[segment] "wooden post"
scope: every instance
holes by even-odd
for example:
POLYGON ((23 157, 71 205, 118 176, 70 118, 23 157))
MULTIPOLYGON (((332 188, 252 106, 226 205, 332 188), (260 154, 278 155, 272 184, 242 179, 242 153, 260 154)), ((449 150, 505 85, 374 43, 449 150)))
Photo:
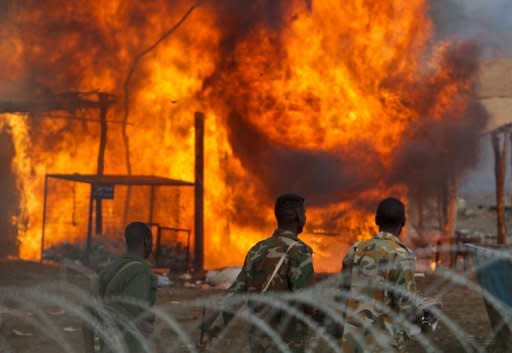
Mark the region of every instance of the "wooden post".
POLYGON ((504 245, 506 241, 505 237, 506 233, 504 215, 504 203, 505 183, 506 169, 507 151, 509 147, 509 142, 508 133, 498 131, 492 132, 492 142, 494 151, 495 165, 496 195, 497 228, 498 236, 498 245, 504 245), (503 143, 501 143, 501 139, 500 135, 503 136, 503 143))
POLYGON ((48 175, 45 175, 44 189, 43 202, 43 206, 42 225, 41 244, 41 248, 40 263, 44 262, 43 261, 44 256, 45 236, 46 220, 47 200, 48 177, 48 175))
MULTIPOLYGON (((101 93, 98 96, 100 104, 100 141, 98 153, 97 168, 97 175, 104 175, 104 164, 105 154, 107 139, 107 113, 110 102, 109 101, 108 95, 101 93)), ((96 205, 96 228, 95 226, 96 234, 98 235, 102 234, 102 200, 98 199, 95 201, 96 205)))
POLYGON ((423 192, 418 192, 417 195, 417 214, 418 220, 417 218, 417 223, 418 235, 422 235, 424 227, 424 197, 422 193, 423 192))
POLYGON ((149 217, 149 224, 153 224, 154 220, 154 211, 155 193, 155 185, 151 185, 150 188, 150 192, 149 217))
POLYGON ((449 175, 449 183, 446 196, 447 196, 446 203, 446 210, 445 223, 443 228, 443 232, 445 236, 449 237, 450 241, 450 266, 452 267, 456 265, 457 255, 458 251, 454 236, 456 224, 457 212, 457 196, 458 192, 457 173, 452 169, 449 175))
POLYGON ((92 243, 93 221, 93 204, 94 206, 93 200, 92 189, 93 187, 91 183, 91 186, 89 203, 88 226, 88 230, 87 235, 84 262, 87 266, 89 263, 90 252, 92 247, 92 243))
POLYGON ((458 188, 457 177, 456 172, 452 171, 451 170, 450 175, 446 204, 446 213, 444 229, 443 229, 445 234, 453 238, 456 224, 457 208, 457 202, 458 188))
POLYGON ((204 210, 203 199, 204 189, 203 191, 204 173, 204 113, 200 112, 196 112, 195 115, 195 196, 195 202, 194 231, 195 235, 194 240, 194 257, 195 267, 197 271, 202 271, 204 268, 204 233, 203 214, 204 210))

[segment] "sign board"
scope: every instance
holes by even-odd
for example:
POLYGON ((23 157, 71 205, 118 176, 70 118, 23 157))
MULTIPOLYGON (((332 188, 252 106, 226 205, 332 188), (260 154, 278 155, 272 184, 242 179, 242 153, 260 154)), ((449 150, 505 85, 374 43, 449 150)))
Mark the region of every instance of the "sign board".
POLYGON ((114 185, 112 184, 92 184, 92 198, 98 200, 106 199, 110 199, 110 200, 114 199, 114 185))

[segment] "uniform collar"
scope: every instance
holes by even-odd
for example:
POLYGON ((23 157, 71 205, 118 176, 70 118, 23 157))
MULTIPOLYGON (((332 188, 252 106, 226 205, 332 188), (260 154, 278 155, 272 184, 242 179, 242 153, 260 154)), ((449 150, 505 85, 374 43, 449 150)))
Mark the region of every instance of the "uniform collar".
POLYGON ((273 234, 273 236, 279 236, 289 238, 294 240, 298 240, 298 238, 297 234, 293 232, 288 230, 276 229, 273 234))
POLYGON ((394 234, 387 232, 378 232, 376 236, 375 237, 379 239, 390 240, 394 241, 398 243, 401 243, 397 236, 394 235, 394 234))
POLYGON ((138 254, 137 254, 133 252, 127 251, 123 257, 126 258, 133 260, 138 260, 142 262, 147 262, 146 259, 145 259, 138 254))

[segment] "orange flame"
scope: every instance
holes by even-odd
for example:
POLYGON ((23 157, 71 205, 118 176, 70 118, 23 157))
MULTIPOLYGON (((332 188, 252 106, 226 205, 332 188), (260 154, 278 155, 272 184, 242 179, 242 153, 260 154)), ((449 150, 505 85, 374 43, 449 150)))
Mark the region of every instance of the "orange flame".
MULTIPOLYGON (((431 41, 431 25, 425 0, 350 2, 323 0, 312 2, 311 9, 304 6, 305 1, 295 1, 288 7, 280 31, 262 25, 253 27, 243 40, 237 42, 231 54, 237 65, 236 70, 219 71, 225 30, 213 5, 197 8, 177 31, 144 58, 131 83, 128 133, 134 174, 149 174, 193 181, 194 149, 193 112, 199 110, 206 111, 205 153, 206 267, 240 264, 248 248, 273 230, 271 195, 263 177, 249 167, 233 142, 233 132, 227 118, 232 107, 244 107, 246 120, 272 144, 337 155, 350 154, 361 177, 392 168, 393 157, 411 123, 421 118, 407 101, 414 98, 409 89, 424 77, 442 81, 446 76, 433 60, 426 60, 431 41), (428 77, 425 67, 429 65, 434 74, 428 77)), ((3 76, 13 82, 28 82, 35 70, 38 83, 55 91, 79 90, 83 91, 98 90, 116 93, 119 102, 109 111, 109 120, 120 120, 123 114, 123 83, 134 56, 178 20, 189 4, 186 0, 172 6, 163 1, 146 2, 126 1, 92 2, 78 9, 72 2, 45 0, 44 5, 32 4, 12 9, 14 20, 3 28, 11 44, 0 45, 0 57, 8 64, 3 76), (52 35, 47 29, 58 30, 52 35)), ((37 116, 2 115, 0 121, 10 127, 16 150, 12 171, 17 175, 21 206, 27 226, 20 231, 20 258, 34 259, 39 257, 44 174, 49 173, 95 173, 99 130, 97 123, 58 119, 50 113, 37 116)), ((310 223, 305 239, 314 246, 317 269, 321 271, 339 270, 342 255, 351 240, 371 235, 373 222, 369 207, 360 207, 360 200, 374 200, 391 193, 406 197, 407 187, 399 183, 391 187, 376 175, 374 186, 358 192, 351 198, 316 204, 308 210, 310 223), (318 235, 326 232, 338 233, 340 237, 318 235)), ((72 230, 69 225, 71 203, 69 197, 51 200, 50 243, 83 238, 83 228, 72 230)), ((109 124, 105 173, 126 173, 126 166, 120 125, 109 124)), ((454 97, 470 88, 471 77, 448 83, 425 114, 440 118, 446 110, 456 104, 454 97)), ((191 227, 191 206, 182 204, 176 209, 163 212, 161 222, 172 219, 174 211, 183 213, 172 226, 191 227)), ((141 201, 135 207, 145 216, 148 202, 141 201)), ((74 115, 94 119, 97 113, 80 111, 74 115)), ((85 223, 87 205, 83 204, 78 218, 85 223)), ((105 212, 116 218, 115 206, 109 205, 105 212)), ((263 175, 265 166, 259 165, 263 175)))

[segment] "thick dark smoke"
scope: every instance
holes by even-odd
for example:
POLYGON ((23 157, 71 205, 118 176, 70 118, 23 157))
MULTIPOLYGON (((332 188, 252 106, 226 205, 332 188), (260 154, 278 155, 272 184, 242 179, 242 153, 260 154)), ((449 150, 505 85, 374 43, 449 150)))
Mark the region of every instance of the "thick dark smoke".
POLYGON ((398 181, 408 185, 409 189, 420 194, 415 196, 426 197, 437 194, 452 173, 460 177, 470 168, 475 166, 479 153, 479 144, 481 133, 488 119, 488 113, 480 103, 472 95, 471 91, 454 98, 452 106, 448 107, 439 118, 431 118, 429 109, 440 99, 439 95, 453 82, 463 82, 469 77, 475 77, 478 71, 479 46, 472 42, 467 42, 454 45, 447 50, 441 59, 442 73, 425 82, 422 86, 410 91, 414 94, 415 109, 422 118, 411 123, 408 130, 402 137, 402 144, 397 152, 390 181, 398 181))
MULTIPOLYGON (((278 110, 271 92, 266 92, 261 105, 255 105, 251 93, 252 81, 247 81, 244 63, 245 57, 236 51, 255 30, 265 28, 273 40, 272 47, 265 52, 252 51, 245 53, 247 57, 267 57, 269 70, 281 70, 285 58, 279 30, 284 27, 289 19, 281 1, 267 2, 262 13, 259 6, 239 6, 228 16, 243 19, 250 17, 251 21, 230 22, 220 16, 228 40, 214 75, 205 82, 206 90, 222 106, 229 117, 227 121, 230 143, 235 154, 253 177, 257 178, 268 196, 291 190, 302 191, 313 205, 325 205, 348 200, 366 207, 366 203, 361 203, 358 196, 365 191, 378 188, 384 193, 397 185, 406 185, 412 193, 419 192, 424 197, 435 197, 446 184, 450 174, 462 175, 477 162, 479 135, 487 119, 486 111, 476 100, 471 89, 448 91, 456 83, 465 83, 470 86, 479 69, 480 47, 474 42, 459 42, 450 46, 442 52, 437 65, 441 68, 434 72, 426 71, 413 80, 394 76, 391 71, 389 80, 381 84, 386 88, 404 96, 404 109, 409 109, 415 117, 411 120, 399 146, 395 151, 391 168, 382 166, 373 147, 364 144, 345 146, 333 151, 312 151, 296 146, 290 146, 268 138, 251 123, 250 116, 272 112, 277 122, 286 119, 286 112, 278 110), (440 102, 448 98, 452 106, 443 107, 440 102)), ((272 75, 262 71, 258 80, 271 79, 272 75)), ((262 5, 266 1, 254 2, 262 5)), ((224 6, 232 3, 226 0, 224 6)))
POLYGON ((362 144, 355 146, 350 146, 350 150, 344 151, 320 152, 287 146, 278 142, 271 141, 241 116, 233 112, 229 117, 228 122, 230 127, 229 142, 236 149, 237 155, 241 160, 244 167, 253 175, 259 178, 270 193, 276 195, 292 190, 299 191, 308 199, 308 204, 313 206, 333 203, 345 198, 354 198, 359 193, 367 190, 369 185, 376 185, 384 172, 384 168, 376 157, 376 153, 371 146, 362 144), (372 170, 371 174, 367 172, 368 168, 372 170))
MULTIPOLYGON (((285 190, 304 193, 311 205, 327 205, 341 201, 351 201, 358 205, 363 205, 358 198, 365 191, 377 188, 385 193, 398 184, 421 189, 433 195, 453 168, 461 174, 476 161, 479 132, 487 118, 483 110, 471 95, 471 90, 450 92, 456 104, 438 114, 434 112, 453 81, 464 81, 470 86, 478 68, 479 53, 476 46, 467 44, 453 46, 442 54, 439 72, 420 72, 415 79, 395 77, 391 67, 388 81, 381 83, 380 89, 394 92, 403 99, 403 109, 411 111, 411 120, 391 163, 391 168, 383 166, 373 145, 362 142, 327 151, 313 151, 298 145, 291 146, 264 134, 253 121, 260 115, 272 115, 283 129, 282 134, 296 127, 287 125, 287 111, 276 102, 275 92, 257 90, 264 96, 254 100, 254 86, 274 80, 286 80, 287 62, 283 31, 302 12, 314 11, 315 0, 215 0, 202 3, 216 19, 221 35, 214 74, 204 80, 200 98, 226 120, 230 145, 235 156, 249 173, 248 179, 234 174, 229 179, 235 189, 235 209, 240 204, 267 201, 285 190), (258 184, 257 193, 246 195, 242 192, 250 182, 258 184), (247 75, 246 70, 256 64, 256 74, 247 75)), ((120 96, 130 59, 171 26, 194 1, 122 1, 112 25, 99 26, 97 15, 100 2, 91 1, 73 2, 58 0, 11 0, 0 4, 0 37, 6 38, 14 26, 23 46, 21 70, 15 78, 25 83, 21 90, 37 88, 36 94, 84 89, 84 78, 91 77, 113 79, 111 87, 100 87, 120 96), (68 6, 67 11, 51 11, 68 6)), ((442 16, 461 16, 461 23, 471 22, 477 11, 461 6, 462 0, 431 0, 433 14, 440 38, 447 38, 449 32, 457 33, 456 29, 444 29, 442 25, 451 22, 442 16)), ((52 147, 60 142, 59 138, 66 129, 80 134, 93 135, 97 133, 70 122, 60 130, 38 135, 40 120, 33 120, 34 144, 52 147)), ((136 92, 146 78, 149 69, 142 64, 132 83, 132 91, 136 92)), ((312 95, 303 98, 311 112, 317 111, 321 98, 312 95)), ((355 52, 359 43, 352 43, 349 32, 339 41, 355 52)), ((357 77, 365 67, 347 63, 346 67, 357 77)), ((0 80, 9 77, 10 68, 0 68, 0 80)), ((186 51, 179 65, 188 65, 186 51)), ((509 19, 503 18, 504 28, 508 28, 509 19)))

